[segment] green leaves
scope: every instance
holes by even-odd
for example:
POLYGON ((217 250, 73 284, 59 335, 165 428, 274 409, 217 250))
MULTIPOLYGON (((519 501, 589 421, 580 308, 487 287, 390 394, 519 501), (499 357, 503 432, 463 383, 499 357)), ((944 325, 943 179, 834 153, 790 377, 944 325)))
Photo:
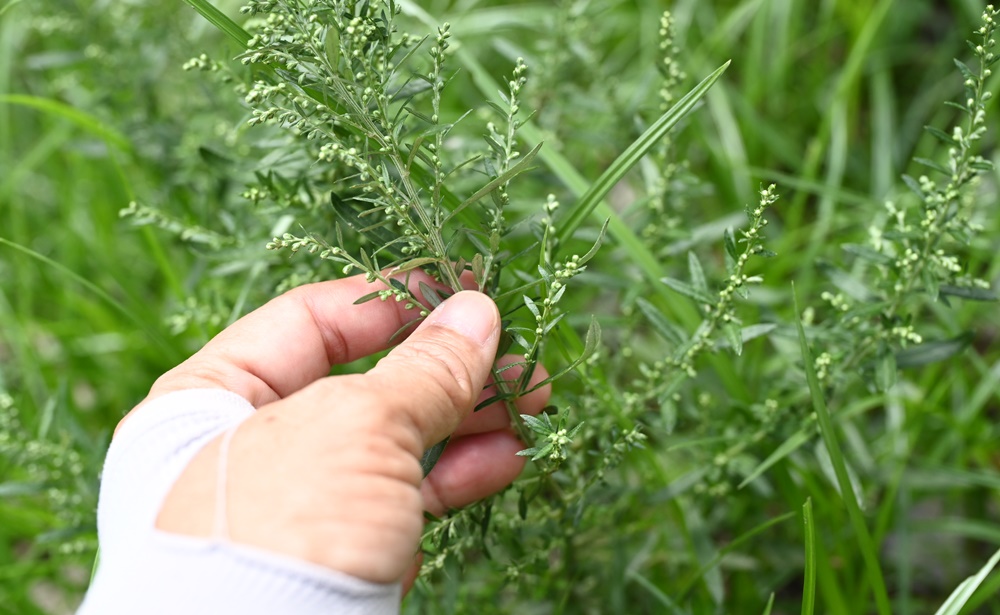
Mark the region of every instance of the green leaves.
MULTIPOLYGON (((817 417, 821 435, 834 469, 842 500, 847 510, 865 565, 867 580, 874 590, 879 615, 892 615, 887 591, 879 561, 878 552, 868 529, 849 475, 844 457, 834 425, 816 372, 814 359, 808 344, 801 318, 796 318, 796 323, 802 359, 813 407, 817 417)), ((800 314, 797 298, 793 290, 794 314, 800 314)))
POLYGON ((973 335, 965 334, 949 340, 926 343, 906 348, 896 353, 895 358, 895 364, 900 368, 907 368, 916 367, 947 360, 962 352, 971 344, 973 335))
POLYGON ((450 438, 446 438, 425 451, 420 460, 420 465, 425 478, 435 466, 446 448, 450 438))
POLYGON ((812 615, 814 611, 816 592, 816 550, 815 546, 816 536, 812 502, 810 497, 803 506, 803 519, 805 535, 805 565, 803 585, 802 615, 812 615))
POLYGON ((977 573, 963 581, 954 591, 940 608, 936 611, 935 615, 958 615, 963 612, 963 607, 969 602, 976 590, 999 563, 1000 565, 1000 551, 997 551, 977 573))
POLYGON ((564 460, 567 455, 565 449, 572 444, 572 439, 583 426, 583 422, 568 430, 566 413, 560 413, 556 423, 552 422, 550 414, 543 412, 536 416, 522 414, 521 418, 531 431, 537 435, 538 445, 518 452, 518 456, 531 457, 532 462, 545 458, 555 461, 564 460))
POLYGON ((664 277, 661 281, 675 291, 690 298, 703 305, 713 305, 717 300, 706 292, 689 283, 670 277, 664 277))
POLYGON ((531 169, 529 166, 543 145, 540 142, 525 155, 513 166, 504 173, 499 176, 488 183, 464 201, 449 214, 449 219, 453 217, 470 205, 490 194, 519 175, 531 169))
POLYGON ((623 153, 610 166, 590 187, 571 211, 568 217, 558 223, 560 241, 564 242, 568 240, 589 216, 610 191, 638 161, 642 159, 695 105, 708 91, 721 76, 729 66, 730 62, 726 62, 707 77, 665 113, 623 153))
POLYGON ((938 292, 941 297, 953 297, 982 302, 995 302, 1000 301, 1000 297, 992 290, 973 287, 960 287, 952 285, 945 284, 938 286, 938 292))
POLYGON ((244 49, 247 47, 248 42, 251 38, 250 34, 219 10, 212 4, 206 0, 184 0, 190 5, 209 22, 227 35, 244 49))

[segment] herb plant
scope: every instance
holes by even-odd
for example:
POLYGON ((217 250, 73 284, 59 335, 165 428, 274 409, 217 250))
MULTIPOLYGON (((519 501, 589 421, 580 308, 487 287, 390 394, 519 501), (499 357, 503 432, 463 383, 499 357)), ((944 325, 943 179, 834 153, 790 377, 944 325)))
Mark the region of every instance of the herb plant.
MULTIPOLYGON (((996 497, 997 316, 995 120, 996 9, 966 2, 795 3, 777 0, 710 3, 559 0, 548 4, 393 0, 259 0, 245 5, 187 0, 198 12, 148 6, 81 13, 69 2, 0 6, 0 201, 13 213, 0 242, 0 286, 0 417, 8 427, 0 437, 1 612, 55 612, 85 587, 94 541, 92 510, 100 457, 114 423, 153 378, 254 305, 298 284, 361 273, 385 288, 358 301, 398 301, 412 310, 412 327, 450 293, 469 287, 491 294, 502 310, 506 351, 519 358, 494 372, 503 402, 526 392, 539 364, 554 374, 553 406, 536 418, 510 414, 529 467, 512 488, 487 501, 427 521, 422 574, 403 609, 411 613, 606 612, 996 612, 996 497), (108 384, 106 374, 127 371, 136 381, 108 384), (435 283, 407 284, 419 269, 435 283)), ((424 459, 429 470, 445 442, 424 459)))

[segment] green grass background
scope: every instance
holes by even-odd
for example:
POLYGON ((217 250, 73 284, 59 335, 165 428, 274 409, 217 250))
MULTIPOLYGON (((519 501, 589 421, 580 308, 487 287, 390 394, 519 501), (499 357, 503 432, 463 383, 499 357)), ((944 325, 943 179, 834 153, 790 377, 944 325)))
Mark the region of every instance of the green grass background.
MULTIPOLYGON (((181 360, 228 322, 273 295, 289 265, 262 248, 274 232, 291 224, 282 212, 239 204, 247 173, 267 165, 267 137, 244 134, 245 112, 228 85, 180 66, 203 50, 220 61, 238 53, 230 42, 182 2, 15 0, 0 4, 0 387, 11 396, 20 431, 4 423, 23 446, 0 449, 0 613, 70 612, 86 585, 94 541, 92 516, 99 464, 116 421, 141 398, 155 377, 181 360), (131 200, 158 206, 179 222, 211 231, 193 239, 118 217, 131 200), (80 456, 80 472, 58 469, 71 450, 80 456)), ((778 257, 758 266, 767 286, 754 294, 753 313, 790 315, 789 282, 807 307, 830 285, 816 263, 839 259, 839 242, 858 241, 886 198, 898 198, 912 156, 941 157, 924 125, 947 126, 955 114, 941 103, 962 94, 952 57, 969 58, 966 42, 983 8, 975 1, 776 0, 651 2, 616 0, 547 3, 432 0, 420 3, 435 20, 448 20, 466 50, 498 79, 518 55, 553 70, 536 88, 552 91, 537 119, 546 142, 592 182, 658 113, 655 102, 658 16, 669 7, 676 17, 681 60, 693 83, 730 58, 732 66, 674 138, 699 184, 686 192, 685 231, 655 254, 665 273, 684 272, 688 247, 717 256, 723 226, 738 223, 743 204, 754 202, 759 183, 776 181, 783 195, 767 235, 778 257), (582 32, 552 26, 573 10, 593 20, 582 32)), ((481 566, 444 575, 433 588, 419 587, 408 607, 418 612, 550 612, 763 613, 773 592, 775 613, 798 612, 814 578, 819 613, 876 613, 871 579, 816 437, 767 472, 767 485, 736 490, 709 503, 684 493, 677 479, 698 470, 697 438, 658 437, 625 464, 615 507, 592 513, 581 533, 588 550, 560 554, 550 573, 535 572, 531 582, 505 588, 481 566), (800 528, 806 499, 815 534, 800 528), (784 530, 753 532, 774 518, 784 530)), ((995 303, 931 307, 925 330, 942 338, 973 330, 973 347, 946 363, 903 373, 904 394, 890 400, 861 391, 842 408, 837 428, 855 478, 864 484, 864 518, 876 544, 893 613, 932 613, 962 579, 978 570, 1000 545, 1000 488, 998 311, 995 303)), ((609 344, 655 345, 653 338, 632 339, 635 316, 621 308, 639 278, 629 248, 612 242, 593 265, 588 286, 575 295, 574 313, 600 315, 609 344)), ((761 342, 707 377, 706 388, 718 402, 761 399, 775 377, 771 346, 761 342)), ((971 268, 987 280, 999 279, 996 173, 980 186, 982 237, 969 253, 971 268)), ((1000 613, 1000 576, 992 575, 962 612, 1000 613)), ((479 106, 482 96, 465 70, 455 79, 456 105, 479 106)), ((642 191, 643 175, 635 173, 616 197, 625 220, 638 219, 627 194, 642 191)), ((690 327, 692 318, 679 296, 654 299, 667 316, 690 327)), ((556 171, 543 168, 535 180, 572 202, 556 171)), ((987 158, 996 159, 994 131, 986 138, 987 158)), ((235 18, 238 4, 220 1, 218 7, 235 18)))

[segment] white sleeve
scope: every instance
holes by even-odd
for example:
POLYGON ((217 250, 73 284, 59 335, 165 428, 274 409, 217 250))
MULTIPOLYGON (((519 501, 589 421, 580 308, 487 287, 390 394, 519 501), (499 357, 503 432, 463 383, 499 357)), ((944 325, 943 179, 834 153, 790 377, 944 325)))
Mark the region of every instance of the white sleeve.
POLYGON ((167 493, 194 455, 217 436, 251 416, 255 409, 244 398, 224 390, 200 389, 172 393, 155 399, 138 410, 123 426, 110 446, 103 471, 98 509, 98 530, 101 552, 97 574, 77 615, 175 615, 227 614, 254 615, 272 614, 305 615, 395 615, 399 613, 401 584, 374 584, 310 563, 229 542, 176 535, 157 530, 154 523, 167 493))

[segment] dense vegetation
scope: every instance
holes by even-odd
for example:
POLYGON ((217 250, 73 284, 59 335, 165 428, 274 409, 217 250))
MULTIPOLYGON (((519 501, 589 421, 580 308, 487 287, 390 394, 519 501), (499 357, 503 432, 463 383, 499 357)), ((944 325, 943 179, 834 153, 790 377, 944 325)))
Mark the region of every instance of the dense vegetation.
MULTIPOLYGON (((0 613, 70 613, 86 586, 95 552, 94 509, 100 464, 116 421, 142 397, 152 381, 238 317, 290 286, 352 274, 423 268, 454 288, 463 269, 502 306, 512 350, 558 374, 551 413, 519 425, 533 459, 521 480, 501 496, 427 524, 424 573, 403 607, 411 613, 793 613, 924 613, 939 608, 965 578, 978 572, 1000 547, 1000 360, 995 285, 1000 282, 998 192, 992 34, 996 12, 975 1, 561 0, 555 2, 282 0, 226 1, 175 3, 8 0, 0 12, 0 613)), ((1000 573, 982 579, 948 612, 1000 613, 1000 573)), ((416 318, 441 297, 391 286, 381 299, 412 302, 416 318)), ((515 396, 527 379, 508 382, 503 395, 515 396)))

